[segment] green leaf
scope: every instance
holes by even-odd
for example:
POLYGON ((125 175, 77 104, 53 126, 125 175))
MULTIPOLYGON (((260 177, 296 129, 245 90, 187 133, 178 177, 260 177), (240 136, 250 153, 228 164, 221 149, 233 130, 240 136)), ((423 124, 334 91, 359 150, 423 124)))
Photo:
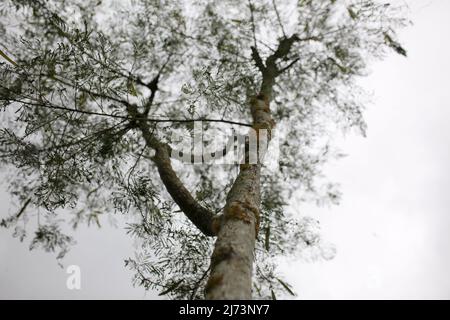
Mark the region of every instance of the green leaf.
POLYGON ((277 300, 276 297, 276 296, 273 290, 271 290, 272 301, 273 300, 277 300))
POLYGON ((134 96, 138 96, 138 94, 133 83, 133 81, 129 80, 127 83, 127 85, 128 93, 134 96))
POLYGON ((407 56, 407 52, 397 41, 393 40, 391 36, 385 32, 384 33, 384 39, 386 44, 397 52, 397 53, 406 57, 407 56))
POLYGON ((277 278, 278 281, 286 290, 287 291, 293 296, 295 296, 295 294, 289 286, 289 285, 282 281, 281 279, 277 278))
POLYGON ((47 64, 48 71, 48 75, 51 79, 52 78, 56 75, 55 65, 55 62, 53 61, 49 61, 47 64))
POLYGON ((9 57, 1 50, 0 51, 0 56, 1 56, 6 60, 12 64, 12 65, 17 66, 17 63, 14 61, 9 57))
POLYGON ((80 107, 84 107, 86 104, 87 98, 87 94, 84 92, 83 91, 80 95, 78 102, 78 106, 80 107))
POLYGON ((358 16, 357 15, 353 10, 352 8, 348 7, 347 10, 350 16, 353 20, 356 20, 358 16))

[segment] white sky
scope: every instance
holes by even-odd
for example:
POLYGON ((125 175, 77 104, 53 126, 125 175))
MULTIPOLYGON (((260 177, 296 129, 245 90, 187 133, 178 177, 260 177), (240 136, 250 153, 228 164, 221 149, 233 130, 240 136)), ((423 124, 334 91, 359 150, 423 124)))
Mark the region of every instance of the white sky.
MULTIPOLYGON (((409 54, 407 59, 393 54, 384 61, 373 66, 371 75, 363 81, 364 86, 374 92, 374 104, 369 107, 366 116, 369 125, 368 138, 348 137, 342 142, 341 149, 349 156, 328 166, 328 176, 342 184, 343 200, 341 206, 328 208, 303 208, 302 212, 319 218, 326 238, 337 245, 337 255, 333 261, 311 263, 287 261, 282 268, 301 299, 401 299, 424 298, 450 299, 450 169, 450 80, 450 0, 410 0, 414 25, 400 32, 400 37, 409 54)), ((74 235, 78 243, 64 259, 65 266, 75 264, 81 267, 81 290, 67 290, 66 285, 67 273, 57 265, 54 256, 39 250, 30 252, 27 244, 12 238, 9 230, 0 229, 0 299, 17 298, 105 298, 135 299, 156 297, 140 288, 132 288, 131 283, 132 273, 124 268, 123 259, 133 255, 132 241, 122 228, 112 228, 105 223, 100 231, 95 227, 82 229, 74 235)), ((4 192, 0 196, 1 204, 0 218, 10 214, 9 196, 4 192)))

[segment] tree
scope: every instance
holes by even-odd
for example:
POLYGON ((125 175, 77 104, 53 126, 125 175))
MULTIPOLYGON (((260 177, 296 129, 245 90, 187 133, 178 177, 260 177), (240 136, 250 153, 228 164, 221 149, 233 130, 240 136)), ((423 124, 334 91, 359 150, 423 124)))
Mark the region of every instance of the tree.
POLYGON ((355 128, 364 134, 366 127, 363 118, 362 92, 356 80, 367 73, 367 63, 392 49, 403 55, 407 54, 396 39, 395 30, 405 24, 402 8, 372 0, 331 0, 189 1, 7 0, 2 3, 0 94, 4 119, 0 135, 2 163, 9 173, 10 191, 21 203, 18 213, 2 220, 1 226, 15 228, 14 235, 23 240, 37 220, 30 248, 41 247, 48 251, 59 250, 58 258, 62 258, 74 240, 64 232, 63 220, 75 229, 82 222, 100 224, 100 216, 109 213, 128 214, 128 233, 140 240, 141 246, 135 258, 126 260, 126 265, 135 270, 134 282, 174 298, 244 299, 253 297, 275 298, 280 290, 293 294, 291 287, 276 273, 275 258, 304 251, 326 258, 333 257, 333 248, 322 243, 316 219, 301 216, 292 209, 293 200, 337 203, 340 195, 336 186, 322 177, 321 169, 326 161, 339 155, 332 144, 335 133, 355 128), (201 137, 201 143, 208 152, 190 153, 179 140, 192 135, 201 137), (30 221, 26 230, 19 221, 30 221))

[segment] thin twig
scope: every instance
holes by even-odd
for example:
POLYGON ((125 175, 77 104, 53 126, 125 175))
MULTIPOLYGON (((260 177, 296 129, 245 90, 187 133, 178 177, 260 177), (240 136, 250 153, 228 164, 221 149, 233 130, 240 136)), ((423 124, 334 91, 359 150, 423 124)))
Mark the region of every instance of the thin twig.
POLYGON ((288 37, 287 36, 282 23, 281 20, 279 13, 279 12, 276 5, 275 0, 272 0, 272 5, 273 3, 274 10, 276 14, 278 22, 281 28, 284 38, 288 37))
POLYGON ((254 47, 257 49, 256 29, 255 25, 254 16, 254 14, 253 5, 251 1, 252 0, 248 0, 249 3, 249 7, 251 15, 251 19, 252 31, 254 43, 254 47))
POLYGON ((98 112, 82 110, 59 106, 51 104, 26 102, 21 100, 11 99, 11 101, 22 103, 26 105, 66 111, 79 113, 81 114, 94 115, 98 116, 115 118, 133 121, 143 121, 159 123, 170 123, 168 122, 177 123, 191 123, 197 121, 211 122, 231 124, 236 125, 242 126, 251 127, 251 124, 234 121, 230 120, 218 119, 210 119, 201 117, 193 119, 165 119, 151 118, 139 117, 133 118, 133 117, 111 114, 102 113, 98 112))
POLYGON ((16 67, 18 66, 17 63, 8 56, 0 49, 0 56, 1 56, 9 62, 16 67))
POLYGON ((26 209, 30 202, 31 202, 31 198, 28 198, 25 202, 20 210, 16 215, 16 219, 20 217, 26 209))
POLYGON ((284 72, 294 65, 294 64, 300 60, 300 58, 297 58, 295 59, 285 67, 279 70, 278 73, 280 74, 284 72))

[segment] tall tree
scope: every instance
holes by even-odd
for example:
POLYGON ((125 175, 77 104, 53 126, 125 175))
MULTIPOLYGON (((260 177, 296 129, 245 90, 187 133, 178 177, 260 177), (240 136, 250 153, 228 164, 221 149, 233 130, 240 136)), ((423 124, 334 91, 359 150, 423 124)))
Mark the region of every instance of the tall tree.
POLYGON ((251 297, 272 298, 281 290, 293 294, 292 289, 276 272, 275 258, 306 251, 326 259, 333 257, 333 248, 324 244, 318 232, 318 221, 301 215, 295 209, 299 201, 339 202, 339 190, 321 176, 321 168, 327 160, 339 155, 332 145, 334 135, 340 130, 355 128, 364 134, 366 127, 362 115, 364 94, 355 82, 367 73, 367 62, 382 57, 390 50, 407 55, 396 39, 395 30, 406 23, 400 7, 372 0, 253 0, 172 1, 156 0, 4 0, 1 5, 0 38, 1 42, 0 97, 4 118, 0 135, 2 165, 8 169, 11 193, 21 203, 19 212, 2 220, 1 226, 15 228, 14 235, 23 240, 31 227, 36 226, 30 246, 58 252, 62 258, 74 240, 63 232, 63 220, 75 229, 82 222, 100 224, 100 215, 119 212, 127 215, 129 233, 141 241, 136 258, 126 260, 126 264, 136 271, 134 282, 174 298, 246 299, 251 297), (191 153, 185 138, 192 135, 200 139, 191 153))

